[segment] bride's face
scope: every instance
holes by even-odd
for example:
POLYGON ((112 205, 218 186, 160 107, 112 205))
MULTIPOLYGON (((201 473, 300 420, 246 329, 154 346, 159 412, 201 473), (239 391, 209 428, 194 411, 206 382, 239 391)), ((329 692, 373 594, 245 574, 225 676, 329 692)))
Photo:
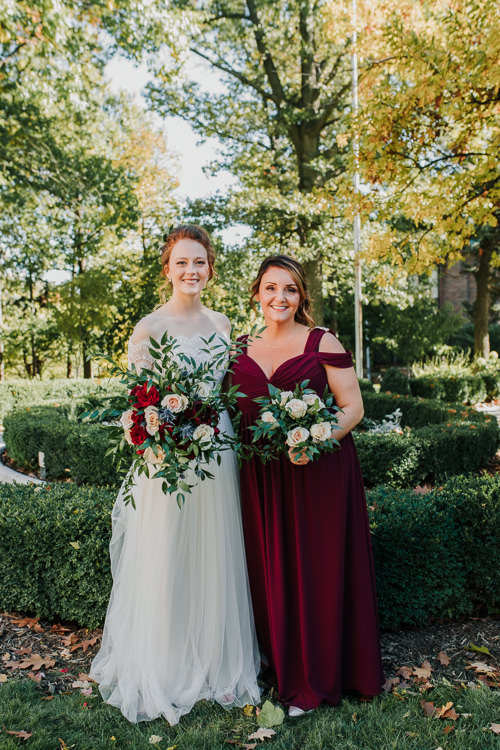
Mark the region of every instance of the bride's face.
POLYGON ((167 268, 167 275, 173 286, 174 292, 192 295, 199 293, 204 289, 209 278, 210 272, 206 248, 200 243, 187 237, 176 242, 172 249, 167 268))

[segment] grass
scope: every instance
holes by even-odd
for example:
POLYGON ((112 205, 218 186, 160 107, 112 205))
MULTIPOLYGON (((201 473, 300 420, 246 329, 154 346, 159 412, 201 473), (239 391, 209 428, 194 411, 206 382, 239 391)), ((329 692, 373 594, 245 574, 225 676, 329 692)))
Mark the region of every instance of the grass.
MULTIPOLYGON (((245 716, 241 708, 227 711, 216 705, 200 703, 173 728, 161 719, 134 725, 127 722, 117 710, 102 702, 98 695, 84 696, 77 690, 44 701, 37 685, 27 678, 13 678, 0 685, 0 750, 12 750, 22 747, 32 750, 126 750, 150 750, 154 747, 164 750, 230 750, 251 742, 247 737, 258 728, 255 716, 245 716), (33 734, 26 741, 7 734, 4 730, 25 730, 33 734), (153 734, 163 738, 155 746, 148 741, 153 734)), ((438 708, 451 700, 457 713, 471 714, 453 721, 426 717, 420 704, 423 695, 404 692, 384 695, 366 703, 347 698, 336 708, 322 708, 300 719, 286 719, 283 725, 276 727, 276 735, 256 745, 271 750, 436 750, 498 750, 499 738, 488 727, 493 722, 500 722, 500 692, 479 685, 473 688, 456 688, 444 680, 425 695, 425 701, 433 701, 438 708), (447 726, 455 726, 450 733, 444 731, 447 726)))

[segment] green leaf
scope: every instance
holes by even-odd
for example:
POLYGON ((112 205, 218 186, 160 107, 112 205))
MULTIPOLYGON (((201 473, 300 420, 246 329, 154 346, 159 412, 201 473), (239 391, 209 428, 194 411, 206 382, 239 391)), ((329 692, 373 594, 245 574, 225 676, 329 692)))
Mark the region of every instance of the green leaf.
POLYGON ((478 646, 470 642, 468 647, 464 647, 464 650, 471 651, 484 654, 491 656, 493 656, 492 655, 487 647, 483 646, 478 646))
POLYGON ((258 725, 262 727, 269 727, 281 725, 283 723, 285 716, 283 709, 278 706, 273 705, 268 699, 264 703, 257 719, 258 725))

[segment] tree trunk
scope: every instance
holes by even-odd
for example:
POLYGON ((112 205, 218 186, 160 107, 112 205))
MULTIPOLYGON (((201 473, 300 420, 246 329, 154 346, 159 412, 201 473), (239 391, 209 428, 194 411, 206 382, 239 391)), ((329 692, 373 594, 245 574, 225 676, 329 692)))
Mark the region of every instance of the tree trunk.
POLYGON ((88 359, 86 342, 82 342, 82 350, 83 372, 83 377, 89 379, 92 377, 92 366, 90 357, 88 359))
POLYGON ((477 293, 474 312, 474 356, 488 358, 490 352, 489 331, 488 333, 490 305, 491 296, 490 292, 491 270, 491 261, 493 250, 491 243, 489 241, 479 249, 479 267, 475 275, 477 287, 477 293))

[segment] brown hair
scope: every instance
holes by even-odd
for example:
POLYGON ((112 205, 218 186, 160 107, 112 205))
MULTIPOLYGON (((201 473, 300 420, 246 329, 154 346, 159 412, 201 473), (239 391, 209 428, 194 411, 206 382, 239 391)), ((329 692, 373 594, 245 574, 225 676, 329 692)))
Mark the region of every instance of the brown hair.
POLYGON ((295 320, 300 323, 312 328, 315 328, 315 323, 310 312, 311 308, 310 298, 308 293, 306 277, 304 269, 300 263, 289 256, 283 255, 273 255, 268 257, 262 262, 255 280, 251 283, 250 288, 251 293, 250 302, 252 309, 256 312, 255 298, 258 293, 262 278, 269 268, 274 267, 280 268, 288 272, 297 286, 299 291, 300 299, 299 305, 295 315, 295 320))
POLYGON ((194 240, 200 243, 206 249, 209 268, 209 281, 214 275, 215 251, 212 244, 210 236, 206 230, 200 226, 192 224, 185 224, 174 227, 164 239, 164 244, 161 250, 161 254, 162 276, 167 277, 167 268, 173 247, 179 241, 186 238, 194 240))

